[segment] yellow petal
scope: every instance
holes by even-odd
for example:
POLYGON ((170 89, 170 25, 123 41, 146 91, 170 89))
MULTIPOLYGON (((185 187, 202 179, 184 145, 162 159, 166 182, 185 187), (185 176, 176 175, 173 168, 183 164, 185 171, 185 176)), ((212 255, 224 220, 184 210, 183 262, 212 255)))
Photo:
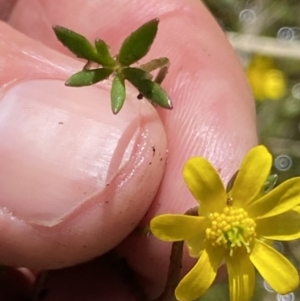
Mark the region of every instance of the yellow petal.
POLYGON ((261 190, 270 172, 272 164, 272 156, 264 146, 260 145, 251 149, 246 156, 242 163, 236 178, 233 185, 231 192, 231 197, 233 198, 233 202, 234 206, 244 208, 251 203, 261 190))
POLYGON ((251 217, 264 218, 274 216, 288 211, 300 204, 300 177, 296 177, 288 180, 283 183, 271 191, 248 206, 247 211, 251 217))
POLYGON ((298 287, 299 283, 299 276, 297 271, 295 267, 282 255, 273 248, 262 242, 256 239, 254 247, 250 255, 250 259, 257 269, 262 276, 275 291, 281 294, 287 294, 291 292, 298 287))
POLYGON ((294 211, 300 214, 300 206, 295 206, 297 207, 293 208, 293 212, 294 211))
POLYGON ((164 241, 179 241, 187 239, 194 236, 201 235, 202 231, 203 233, 207 227, 208 223, 208 219, 204 217, 172 214, 164 214, 166 215, 161 215, 153 218, 150 223, 150 227, 151 231, 155 236, 164 241))
POLYGON ((200 254, 203 250, 205 246, 205 241, 206 235, 204 230, 200 235, 192 237, 186 240, 187 248, 188 246, 189 255, 192 257, 199 257, 200 254))
POLYGON ((271 217, 256 220, 256 232, 258 236, 262 236, 267 239, 276 240, 288 241, 300 238, 300 214, 294 210, 289 211, 282 214, 271 217))
POLYGON ((255 284, 255 271, 253 265, 250 260, 246 252, 240 252, 232 255, 234 256, 227 256, 226 259, 227 268, 228 270, 229 281, 230 301, 249 301, 252 296, 255 284))
POLYGON ((222 258, 221 252, 211 252, 204 249, 198 261, 194 267, 190 271, 181 281, 177 287, 175 291, 175 295, 178 301, 191 301, 201 296, 205 293, 212 283, 216 276, 218 268, 221 262, 222 258))
POLYGON ((183 174, 184 179, 190 191, 197 201, 201 203, 200 209, 202 214, 205 214, 213 212, 219 212, 223 209, 226 204, 227 196, 222 182, 217 172, 214 168, 205 158, 196 157, 188 160, 184 167, 183 174))

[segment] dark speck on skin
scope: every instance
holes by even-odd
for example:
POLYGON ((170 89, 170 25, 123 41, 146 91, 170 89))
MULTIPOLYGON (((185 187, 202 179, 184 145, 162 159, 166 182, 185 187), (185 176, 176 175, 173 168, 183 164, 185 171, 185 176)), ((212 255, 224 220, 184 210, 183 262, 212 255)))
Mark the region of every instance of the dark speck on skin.
POLYGON ((109 186, 109 183, 107 183, 106 186, 109 186))
POLYGON ((64 124, 64 122, 58 122, 59 126, 60 125, 64 124))
POLYGON ((156 150, 155 146, 152 147, 153 155, 154 157, 156 150))
POLYGON ((149 165, 153 164, 151 163, 153 162, 149 162, 149 165))

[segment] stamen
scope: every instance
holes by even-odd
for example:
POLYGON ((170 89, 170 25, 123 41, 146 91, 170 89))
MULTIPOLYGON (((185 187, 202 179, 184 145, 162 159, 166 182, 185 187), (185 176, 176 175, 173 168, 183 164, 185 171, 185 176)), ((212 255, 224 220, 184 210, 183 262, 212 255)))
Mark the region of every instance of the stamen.
POLYGON ((229 255, 232 256, 235 250, 238 248, 244 247, 249 254, 251 251, 251 242, 255 236, 255 223, 242 208, 234 208, 231 203, 230 205, 224 208, 222 213, 215 212, 208 217, 211 219, 211 227, 206 229, 206 236, 208 241, 215 247, 221 247, 226 250, 230 249, 229 250, 229 255))

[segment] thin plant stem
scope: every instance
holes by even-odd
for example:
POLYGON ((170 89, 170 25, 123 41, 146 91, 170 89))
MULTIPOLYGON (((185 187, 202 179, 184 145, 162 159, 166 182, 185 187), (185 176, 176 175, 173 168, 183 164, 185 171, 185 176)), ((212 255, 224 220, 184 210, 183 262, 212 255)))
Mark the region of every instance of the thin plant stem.
MULTIPOLYGON (((153 301, 171 301, 173 298, 175 289, 177 286, 180 280, 180 274, 182 266, 182 262, 183 250, 184 241, 173 242, 170 258, 170 263, 168 271, 167 281, 164 290, 160 296, 156 299, 153 301)), ((184 214, 186 215, 190 215, 197 216, 198 214, 198 207, 195 207, 190 209, 184 214)))
POLYGON ((180 278, 180 273, 182 266, 182 262, 183 248, 184 242, 182 241, 178 241, 180 242, 175 242, 172 244, 172 248, 170 258, 170 265, 169 267, 167 280, 163 293, 154 301, 171 301, 174 295, 174 291, 179 282, 180 278))

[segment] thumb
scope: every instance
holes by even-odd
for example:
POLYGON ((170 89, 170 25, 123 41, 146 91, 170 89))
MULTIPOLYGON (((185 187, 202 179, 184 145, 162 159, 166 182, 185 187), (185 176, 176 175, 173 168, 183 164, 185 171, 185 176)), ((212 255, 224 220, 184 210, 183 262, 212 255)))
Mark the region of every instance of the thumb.
POLYGON ((147 210, 160 182, 165 163, 166 137, 158 115, 148 102, 136 100, 136 92, 128 91, 128 96, 123 109, 117 117, 111 113, 108 81, 96 86, 78 89, 65 87, 63 79, 82 66, 76 61, 52 50, 24 36, 3 23, 0 23, 0 88, 1 93, 0 112, 0 188, 1 192, 0 201, 1 210, 0 221, 1 232, 0 239, 2 246, 0 253, 1 263, 38 268, 52 268, 70 265, 87 260, 103 253, 115 246, 134 228, 147 210))

